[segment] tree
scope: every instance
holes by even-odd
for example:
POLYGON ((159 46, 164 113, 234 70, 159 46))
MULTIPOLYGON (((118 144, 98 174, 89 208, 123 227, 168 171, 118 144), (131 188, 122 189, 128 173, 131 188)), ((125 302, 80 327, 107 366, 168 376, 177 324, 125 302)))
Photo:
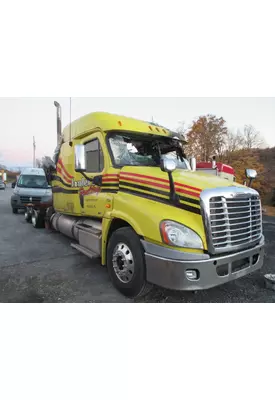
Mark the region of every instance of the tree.
POLYGON ((243 135, 238 129, 237 133, 236 133, 232 131, 228 131, 225 141, 224 153, 221 158, 223 162, 227 162, 229 165, 231 162, 233 153, 243 148, 244 144, 244 140, 243 135))
POLYGON ((265 169, 264 165, 260 161, 259 153, 256 151, 244 149, 233 152, 232 155, 231 165, 235 171, 236 181, 242 184, 246 180, 245 175, 245 170, 248 168, 255 169, 257 172, 257 177, 253 183, 253 188, 258 191, 263 198, 270 190, 270 183, 266 176, 265 169))
POLYGON ((244 127, 243 136, 244 148, 247 149, 258 148, 264 145, 264 141, 259 132, 251 125, 245 125, 244 127))
POLYGON ((193 122, 193 124, 191 128, 186 135, 187 143, 188 141, 187 150, 187 154, 195 156, 202 161, 207 161, 214 155, 221 157, 224 151, 225 146, 226 142, 227 132, 227 128, 225 124, 225 120, 221 117, 220 119, 215 116, 209 114, 205 116, 201 116, 193 122))

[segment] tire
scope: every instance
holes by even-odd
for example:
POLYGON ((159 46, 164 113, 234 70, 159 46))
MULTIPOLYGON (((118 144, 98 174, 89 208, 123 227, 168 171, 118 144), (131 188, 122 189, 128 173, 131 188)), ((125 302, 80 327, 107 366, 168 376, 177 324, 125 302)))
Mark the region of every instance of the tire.
POLYGON ((24 218, 25 216, 25 221, 29 223, 32 222, 32 215, 27 209, 25 212, 24 218))
POLYGON ((31 219, 32 224, 35 229, 39 229, 44 227, 44 220, 36 210, 33 210, 32 216, 31 219))
POLYGON ((13 215, 14 214, 18 214, 18 209, 14 208, 12 208, 13 215))
POLYGON ((123 227, 113 233, 108 243, 107 250, 107 267, 110 278, 115 288, 121 292, 125 297, 134 298, 143 296, 151 290, 153 286, 146 282, 146 269, 143 249, 138 236, 131 227, 123 227))

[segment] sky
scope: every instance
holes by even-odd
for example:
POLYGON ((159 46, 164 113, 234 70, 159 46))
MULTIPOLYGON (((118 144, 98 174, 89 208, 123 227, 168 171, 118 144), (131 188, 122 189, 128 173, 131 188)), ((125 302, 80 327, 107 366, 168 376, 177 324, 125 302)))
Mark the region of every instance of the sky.
MULTIPOLYGON (((262 134, 268 146, 275 146, 275 98, 232 98, 207 98, 155 97, 133 97, 125 98, 121 97, 77 98, 72 98, 72 120, 94 111, 105 111, 149 121, 153 119, 160 124, 173 130, 177 129, 183 121, 188 127, 196 117, 210 113, 225 119, 229 128, 235 130, 242 127, 246 124, 251 124, 262 134)), ((36 157, 41 158, 45 155, 52 156, 56 143, 56 110, 53 104, 54 100, 58 101, 62 107, 62 119, 63 127, 69 123, 70 115, 69 98, 59 97, 51 98, 0 98, 0 163, 10 167, 20 167, 32 165, 33 154, 32 150, 33 136, 35 136, 36 144, 36 157)))

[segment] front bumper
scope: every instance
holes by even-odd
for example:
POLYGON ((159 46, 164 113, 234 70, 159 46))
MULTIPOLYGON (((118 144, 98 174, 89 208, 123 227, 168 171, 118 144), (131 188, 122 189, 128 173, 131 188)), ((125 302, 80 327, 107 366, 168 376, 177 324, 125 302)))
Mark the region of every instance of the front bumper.
POLYGON ((28 207, 34 208, 42 210, 45 210, 52 205, 52 200, 48 201, 43 201, 43 197, 42 200, 42 201, 38 203, 22 203, 19 195, 12 195, 11 198, 11 207, 17 209, 25 209, 28 207))
POLYGON ((242 277, 255 271, 262 267, 264 259, 264 237, 262 237, 260 243, 253 248, 221 256, 211 257, 206 254, 184 253, 177 250, 173 250, 144 241, 142 243, 144 248, 148 282, 155 284, 168 289, 192 291, 199 290, 208 289, 242 277), (186 275, 186 270, 196 270, 198 274, 198 280, 189 280, 186 275))

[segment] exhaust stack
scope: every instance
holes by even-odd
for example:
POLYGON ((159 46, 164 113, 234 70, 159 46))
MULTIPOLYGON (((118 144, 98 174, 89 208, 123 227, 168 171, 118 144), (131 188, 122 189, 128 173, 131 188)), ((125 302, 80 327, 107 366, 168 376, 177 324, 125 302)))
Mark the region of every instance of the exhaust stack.
POLYGON ((62 122, 61 107, 59 103, 55 101, 54 104, 57 110, 57 145, 59 145, 61 141, 62 131, 62 122))

